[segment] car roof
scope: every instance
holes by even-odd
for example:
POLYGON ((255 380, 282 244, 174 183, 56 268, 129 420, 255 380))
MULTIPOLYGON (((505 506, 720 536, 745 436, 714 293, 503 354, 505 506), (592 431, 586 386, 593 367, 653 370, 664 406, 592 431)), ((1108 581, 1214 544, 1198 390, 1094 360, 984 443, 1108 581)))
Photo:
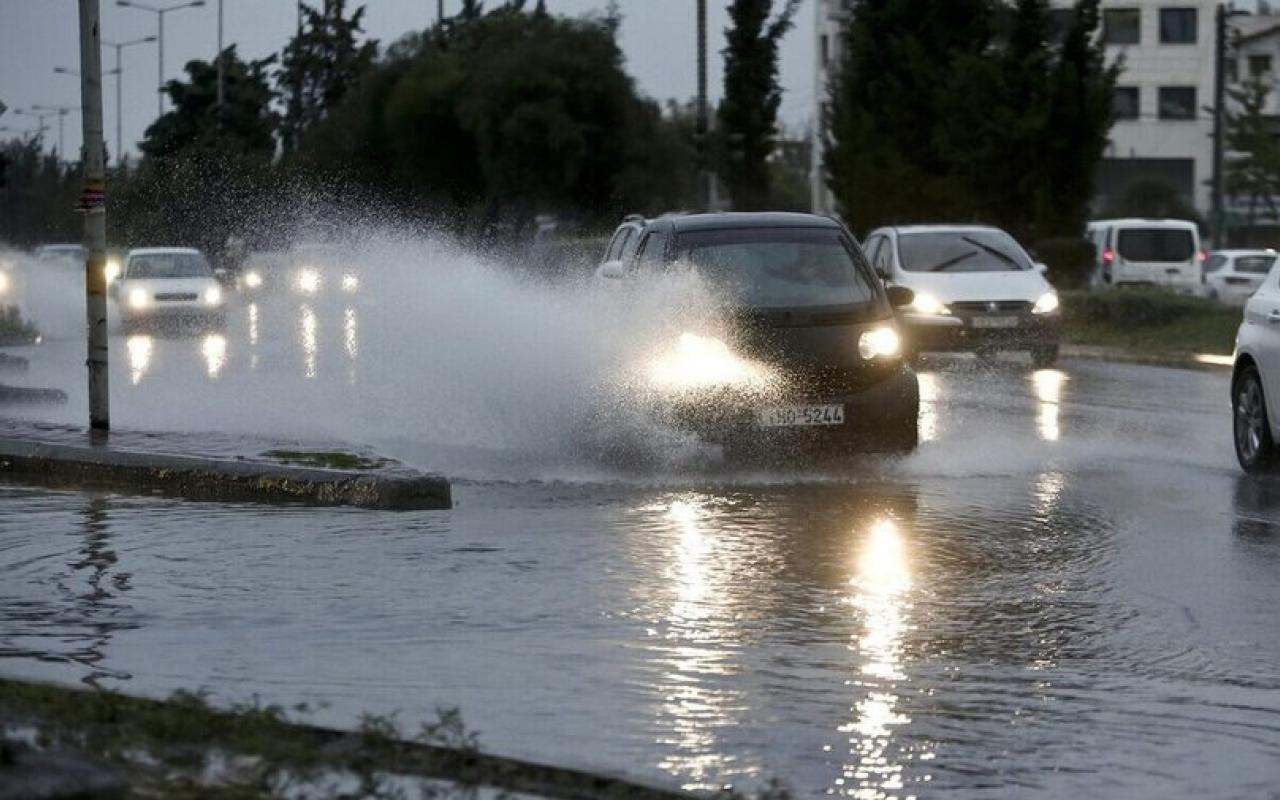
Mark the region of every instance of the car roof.
POLYGON ((1198 224, 1191 220, 1165 218, 1161 219, 1136 218, 1119 218, 1104 220, 1095 220, 1088 223, 1089 228, 1111 226, 1154 227, 1173 228, 1194 228, 1198 230, 1198 224))
POLYGON ((127 256, 130 257, 141 255, 180 254, 190 254, 199 255, 200 251, 194 248, 174 247, 152 247, 148 248, 136 248, 128 251, 127 256))
POLYGON ((841 229, 841 224, 833 218, 812 214, 793 212, 719 212, 663 216, 653 222, 669 222, 677 232, 684 232, 741 228, 788 228, 803 227, 841 229))
POLYGON ((889 226, 889 228, 899 233, 964 233, 987 232, 1005 232, 996 226, 972 224, 914 224, 912 225, 903 225, 889 226))
POLYGON ((1223 249, 1211 251, 1210 256, 1218 255, 1231 257, 1242 256, 1263 255, 1278 256, 1276 249, 1266 248, 1245 248, 1243 249, 1223 249))

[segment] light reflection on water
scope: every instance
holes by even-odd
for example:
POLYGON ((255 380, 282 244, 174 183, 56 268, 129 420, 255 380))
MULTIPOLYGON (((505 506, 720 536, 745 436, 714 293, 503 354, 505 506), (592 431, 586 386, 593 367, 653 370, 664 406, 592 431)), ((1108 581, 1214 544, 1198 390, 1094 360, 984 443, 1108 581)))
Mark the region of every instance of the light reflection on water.
POLYGON ((208 377, 217 379, 225 366, 227 357, 227 338, 219 334, 209 334, 202 340, 201 351, 206 363, 208 377))
POLYGON ((317 375, 318 349, 318 320, 314 310, 308 305, 303 305, 300 310, 300 331, 304 362, 304 374, 307 379, 314 379, 317 375))
POLYGON ((937 376, 930 372, 922 372, 917 375, 919 388, 920 400, 919 421, 918 425, 920 442, 924 443, 936 440, 939 435, 939 405, 940 393, 937 376))
POLYGON ((1032 373, 1030 377, 1039 405, 1037 411, 1037 429, 1041 439, 1047 442, 1057 442, 1061 439, 1060 414, 1063 387, 1068 379, 1066 373, 1057 369, 1041 369, 1032 373))
POLYGON ((150 367, 154 350, 154 341, 152 337, 143 335, 133 335, 128 338, 126 342, 130 373, 130 380, 133 385, 140 384, 150 367))

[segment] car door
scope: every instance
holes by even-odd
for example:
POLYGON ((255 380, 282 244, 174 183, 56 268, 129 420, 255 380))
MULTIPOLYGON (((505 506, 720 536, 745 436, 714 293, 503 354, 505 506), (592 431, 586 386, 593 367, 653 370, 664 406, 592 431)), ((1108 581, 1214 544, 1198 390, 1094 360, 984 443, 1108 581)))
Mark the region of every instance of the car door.
POLYGON ((1280 267, 1273 267, 1260 288, 1245 304, 1244 320, 1238 345, 1241 351, 1250 353, 1258 364, 1267 398, 1268 412, 1273 428, 1280 419, 1280 267))

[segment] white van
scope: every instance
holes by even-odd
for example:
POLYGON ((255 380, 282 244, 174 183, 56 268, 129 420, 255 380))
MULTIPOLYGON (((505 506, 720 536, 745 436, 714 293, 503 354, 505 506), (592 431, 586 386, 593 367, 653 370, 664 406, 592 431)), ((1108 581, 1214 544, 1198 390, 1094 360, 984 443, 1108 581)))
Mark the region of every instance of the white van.
POLYGON ((1206 255, 1201 248, 1198 225, 1193 221, 1168 219, 1115 219, 1089 222, 1086 234, 1096 249, 1096 268, 1092 281, 1093 285, 1110 286, 1142 284, 1167 286, 1181 291, 1198 291, 1202 282, 1202 265, 1206 255))

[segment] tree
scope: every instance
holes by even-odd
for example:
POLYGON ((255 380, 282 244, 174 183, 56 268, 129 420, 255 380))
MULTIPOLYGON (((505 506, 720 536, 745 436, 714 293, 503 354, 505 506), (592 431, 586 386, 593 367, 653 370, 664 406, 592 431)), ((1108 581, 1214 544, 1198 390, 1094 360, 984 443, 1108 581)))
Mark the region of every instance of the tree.
POLYGON ((1004 226, 1025 240, 1080 234, 1087 216, 1096 169, 1104 151, 1111 122, 1110 99, 1119 67, 1108 67, 1096 33, 1100 17, 1097 0, 1078 0, 1061 42, 1052 42, 1048 0, 1019 0, 1011 6, 988 0, 865 0, 856 5, 847 34, 843 70, 830 88, 833 113, 828 122, 827 181, 853 225, 865 229, 888 223, 944 219, 985 221, 1004 226))
POLYGON ((778 78, 778 53, 780 40, 790 28, 800 0, 786 0, 777 17, 770 21, 773 8, 773 0, 733 0, 729 10, 732 26, 726 31, 724 97, 718 110, 718 118, 727 153, 724 177, 735 208, 742 210, 757 210, 770 206, 770 172, 768 161, 776 147, 777 119, 782 93, 778 78))
POLYGON ((80 188, 79 169, 63 166, 55 156, 44 153, 42 137, 35 136, 22 140, 14 139, 0 143, 0 159, 6 164, 5 181, 0 187, 0 242, 17 246, 31 246, 52 241, 78 241, 82 224, 80 218, 73 210, 80 188))
POLYGON ((276 76, 278 90, 285 101, 286 111, 281 128, 283 146, 286 153, 295 149, 302 135, 341 101, 347 92, 371 66, 377 54, 377 42, 370 40, 358 42, 365 9, 362 5, 348 16, 346 12, 346 0, 324 0, 320 10, 301 5, 304 18, 301 32, 293 37, 285 49, 280 69, 276 76))
POLYGON ((171 80, 165 86, 173 107, 148 128, 140 148, 146 156, 161 159, 176 155, 194 146, 210 147, 225 152, 255 155, 269 159, 274 154, 277 116, 271 109, 273 94, 268 84, 267 69, 275 60, 274 56, 246 63, 239 59, 233 45, 223 51, 224 83, 224 107, 220 115, 217 106, 217 69, 212 63, 196 60, 188 62, 184 69, 189 77, 189 81, 171 80))
POLYGON ((1229 90, 1228 95, 1237 110, 1227 112, 1225 145, 1231 156, 1227 160, 1224 187, 1227 196, 1247 206, 1248 223, 1251 228, 1263 210, 1271 218, 1280 217, 1276 199, 1280 194, 1280 143, 1267 116, 1266 108, 1270 87, 1268 83, 1255 76, 1236 89, 1229 90))

